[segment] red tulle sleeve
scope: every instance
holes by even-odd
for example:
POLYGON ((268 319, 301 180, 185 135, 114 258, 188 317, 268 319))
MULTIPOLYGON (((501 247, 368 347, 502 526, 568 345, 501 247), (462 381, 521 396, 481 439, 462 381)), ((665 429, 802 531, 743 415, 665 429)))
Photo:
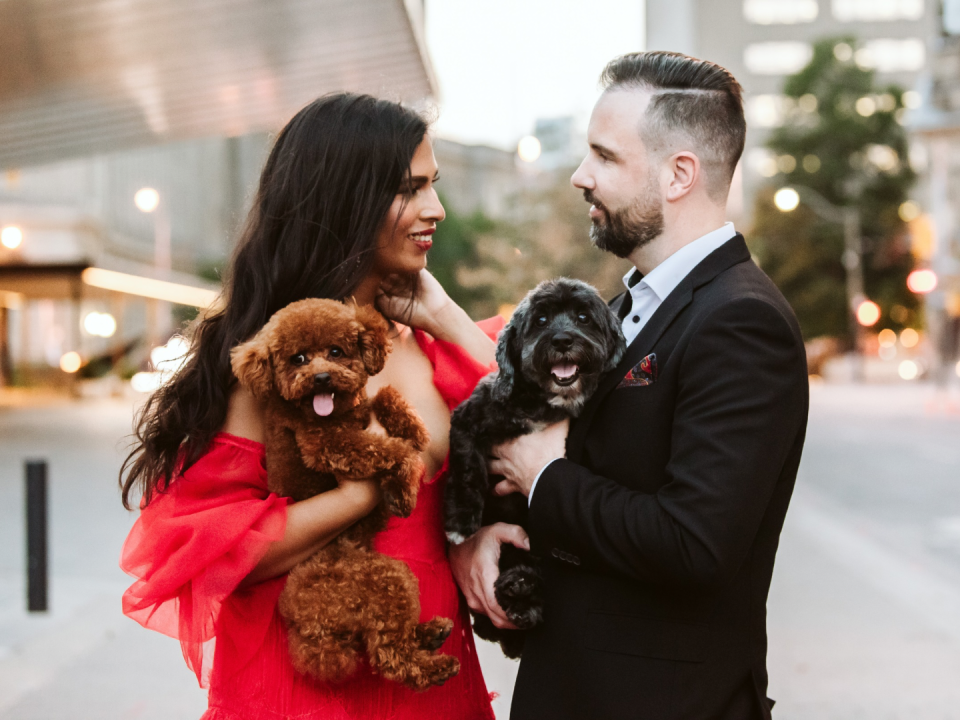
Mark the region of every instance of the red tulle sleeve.
MULTIPOLYGON (((447 403, 451 411, 469 397, 479 380, 491 372, 497 372, 497 364, 484 365, 475 359, 458 345, 434 338, 418 329, 415 338, 434 368, 434 383, 441 395, 447 403)), ((496 316, 476 323, 495 343, 499 333, 506 324, 501 316, 496 316)))
POLYGON ((122 549, 121 568, 137 579, 123 596, 123 612, 144 626, 179 639, 186 661, 205 688, 208 684, 216 638, 221 638, 215 652, 225 654, 226 665, 238 667, 251 658, 264 639, 285 577, 238 589, 239 585, 266 552, 271 543, 281 539, 285 530, 287 500, 267 491, 263 445, 234 436, 219 433, 204 456, 142 510, 122 549), (244 629, 239 633, 230 631, 238 622, 244 629))

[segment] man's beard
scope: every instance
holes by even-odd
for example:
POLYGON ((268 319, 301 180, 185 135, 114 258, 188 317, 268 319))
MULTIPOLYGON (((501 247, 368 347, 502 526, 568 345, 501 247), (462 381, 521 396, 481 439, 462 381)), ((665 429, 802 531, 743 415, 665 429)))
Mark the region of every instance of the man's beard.
POLYGON ((621 258, 627 258, 634 250, 647 244, 662 234, 664 226, 662 207, 654 201, 644 203, 647 199, 655 196, 651 193, 637 197, 630 205, 617 211, 611 211, 596 201, 591 191, 587 188, 584 192, 584 199, 599 208, 606 218, 606 223, 601 223, 594 219, 590 231, 591 240, 599 249, 610 252, 621 258))

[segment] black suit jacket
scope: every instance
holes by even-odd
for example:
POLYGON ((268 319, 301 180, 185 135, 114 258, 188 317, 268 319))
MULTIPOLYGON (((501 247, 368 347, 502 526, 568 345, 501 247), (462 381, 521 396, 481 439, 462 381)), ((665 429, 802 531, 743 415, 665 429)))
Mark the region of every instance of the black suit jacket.
POLYGON ((540 478, 532 500, 528 526, 533 551, 546 558, 545 623, 529 633, 514 692, 512 720, 616 720, 742 720, 771 717, 766 692, 766 601, 779 537, 800 461, 808 408, 808 386, 804 348, 794 313, 775 286, 753 262, 739 234, 707 257, 674 289, 630 346, 619 368, 605 377, 569 433, 566 459, 553 462, 540 478), (658 372, 653 383, 617 387, 629 370, 654 353, 658 372))

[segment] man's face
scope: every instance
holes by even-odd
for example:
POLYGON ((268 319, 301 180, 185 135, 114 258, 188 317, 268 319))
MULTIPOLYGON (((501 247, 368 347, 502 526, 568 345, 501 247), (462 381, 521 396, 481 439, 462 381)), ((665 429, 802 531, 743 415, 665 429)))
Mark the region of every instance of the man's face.
POLYGON ((657 164, 651 164, 649 154, 640 136, 642 118, 651 97, 650 92, 640 89, 618 89, 604 93, 595 106, 588 128, 589 153, 571 178, 572 185, 583 191, 585 200, 590 201, 591 239, 599 248, 613 253, 619 257, 627 257, 637 248, 649 243, 663 232, 663 216, 657 164))

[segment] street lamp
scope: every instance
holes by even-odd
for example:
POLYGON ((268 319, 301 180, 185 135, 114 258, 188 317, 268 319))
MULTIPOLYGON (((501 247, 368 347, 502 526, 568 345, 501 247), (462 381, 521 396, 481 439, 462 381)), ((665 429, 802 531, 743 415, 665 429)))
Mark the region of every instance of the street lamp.
MULTIPOLYGON (((829 222, 841 224, 844 232, 844 250, 842 261, 846 271, 846 293, 848 309, 848 323, 851 335, 855 342, 858 340, 860 323, 858 312, 865 300, 862 261, 862 245, 859 209, 854 206, 836 206, 815 191, 805 186, 780 188, 774 196, 775 205, 783 212, 790 212, 798 206, 801 200, 818 215, 829 222)), ((862 378, 862 367, 858 366, 857 372, 862 378)), ((859 347, 855 348, 859 354, 859 347)))
MULTIPOLYGON (((134 196, 134 202, 137 208, 146 214, 153 214, 154 224, 154 264, 163 279, 168 279, 172 265, 171 258, 171 231, 169 218, 165 206, 161 206, 161 198, 159 192, 153 188, 145 187, 137 191, 134 196)), ((148 326, 148 335, 151 343, 156 343, 168 330, 171 308, 169 303, 163 302, 156 302, 154 309, 154 320, 148 326)))

